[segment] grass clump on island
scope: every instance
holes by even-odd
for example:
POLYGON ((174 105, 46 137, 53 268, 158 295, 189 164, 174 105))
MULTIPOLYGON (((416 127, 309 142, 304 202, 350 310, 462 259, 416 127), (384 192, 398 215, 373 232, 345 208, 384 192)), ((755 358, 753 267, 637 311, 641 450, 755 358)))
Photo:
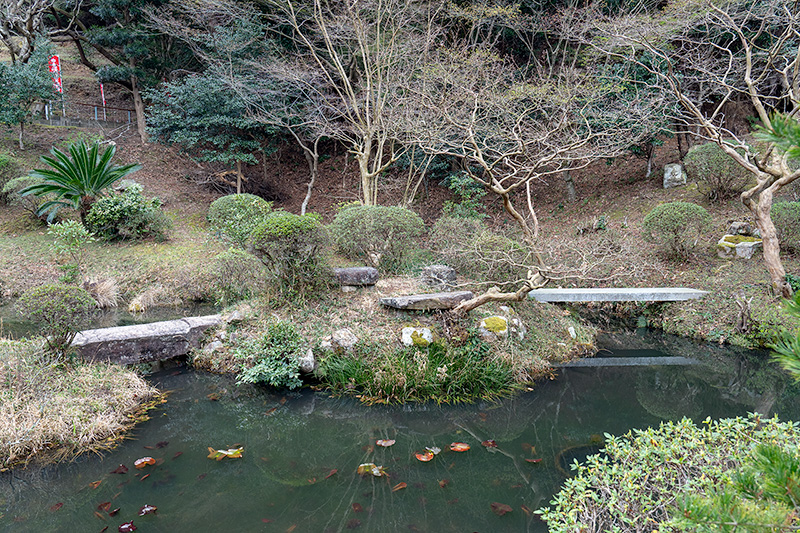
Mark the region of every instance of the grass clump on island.
POLYGON ((143 418, 148 408, 161 400, 160 393, 134 372, 117 365, 75 362, 69 365, 51 363, 41 339, 17 341, 2 339, 0 343, 0 471, 33 461, 50 462, 88 451, 96 451, 113 447, 127 429, 143 418))

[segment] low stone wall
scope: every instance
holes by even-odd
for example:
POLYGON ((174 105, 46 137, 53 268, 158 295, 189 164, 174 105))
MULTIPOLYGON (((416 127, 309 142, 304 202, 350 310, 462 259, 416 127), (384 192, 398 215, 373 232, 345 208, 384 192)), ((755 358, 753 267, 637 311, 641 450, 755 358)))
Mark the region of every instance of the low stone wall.
POLYGON ((221 323, 221 318, 218 314, 200 317, 189 317, 181 319, 146 324, 106 328, 83 331, 78 334, 72 344, 76 349, 78 356, 85 360, 99 362, 109 362, 121 364, 132 364, 170 359, 188 354, 191 349, 198 347, 205 330, 221 323))

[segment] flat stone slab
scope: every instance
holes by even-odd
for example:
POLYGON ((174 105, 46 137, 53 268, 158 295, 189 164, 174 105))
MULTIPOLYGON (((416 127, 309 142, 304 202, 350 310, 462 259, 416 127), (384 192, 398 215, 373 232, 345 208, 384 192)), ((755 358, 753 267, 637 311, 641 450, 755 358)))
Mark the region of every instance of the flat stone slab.
POLYGON ((599 302, 622 301, 646 301, 650 302, 663 301, 681 301, 701 298, 709 292, 695 289, 683 288, 668 288, 580 288, 558 289, 536 289, 529 292, 529 297, 541 302, 599 302))
POLYGON ((387 297, 380 299, 380 303, 385 306, 397 309, 406 310, 421 310, 452 309, 465 300, 473 298, 474 294, 470 291, 456 291, 452 292, 446 292, 387 297))
POLYGON ((555 365, 554 366, 560 368, 599 367, 619 367, 642 366, 684 366, 701 364, 698 360, 677 356, 663 356, 661 357, 614 357, 592 358, 581 359, 567 363, 555 365))
POLYGON ((378 270, 372 267, 349 267, 345 268, 333 268, 334 276, 341 286, 368 286, 373 285, 378 281, 379 275, 378 270))
POLYGON ((144 324, 87 330, 77 334, 72 344, 81 358, 90 361, 101 361, 122 364, 133 364, 168 359, 188 354, 191 349, 198 347, 205 330, 221 323, 221 318, 218 314, 200 317, 189 317, 181 319, 144 324))

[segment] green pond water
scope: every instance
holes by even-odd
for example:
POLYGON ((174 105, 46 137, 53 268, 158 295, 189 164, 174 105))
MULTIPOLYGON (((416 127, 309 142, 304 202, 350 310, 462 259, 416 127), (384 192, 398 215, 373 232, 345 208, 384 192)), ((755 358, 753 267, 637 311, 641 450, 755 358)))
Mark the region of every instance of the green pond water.
POLYGON ((629 334, 605 338, 603 355, 622 357, 673 355, 697 357, 703 364, 692 366, 634 366, 567 369, 529 392, 495 403, 449 406, 422 404, 368 407, 350 399, 332 398, 323 393, 275 391, 247 386, 238 387, 230 379, 180 367, 151 375, 151 382, 170 393, 167 401, 118 448, 101 456, 85 456, 72 463, 0 474, 0 530, 18 532, 84 532, 117 531, 120 524, 132 520, 138 532, 411 532, 544 532, 547 526, 524 511, 546 506, 567 475, 566 465, 598 449, 598 441, 605 432, 618 434, 688 415, 696 420, 741 415, 756 410, 790 419, 800 419, 797 390, 785 384, 779 373, 766 370, 756 355, 742 357, 734 351, 651 334, 629 334), (227 448, 243 446, 242 459, 208 460, 208 447, 227 448), (390 477, 358 476, 356 467, 368 461, 383 466, 390 477), (444 450, 430 462, 419 462, 414 456, 428 445, 444 450), (144 456, 156 458, 157 464, 138 471, 133 461, 144 456), (469 443, 471 450, 459 453, 447 450, 454 441, 469 443), (491 510, 494 502, 510 506, 512 511, 500 517, 491 510), (137 512, 146 504, 158 507, 157 513, 139 517, 137 512), (393 439, 397 442, 387 449, 375 446, 376 439, 393 439), (480 442, 494 438, 498 448, 484 448, 480 442), (111 474, 122 463, 130 469, 126 474, 111 474), (112 518, 105 509, 120 509, 112 518), (401 481, 406 487, 392 491, 401 481))

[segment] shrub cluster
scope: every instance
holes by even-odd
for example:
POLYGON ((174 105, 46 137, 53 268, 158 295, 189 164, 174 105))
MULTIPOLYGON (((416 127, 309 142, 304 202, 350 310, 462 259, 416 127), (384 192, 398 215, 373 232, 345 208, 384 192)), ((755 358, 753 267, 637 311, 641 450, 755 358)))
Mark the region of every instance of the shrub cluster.
POLYGON ((15 158, 10 154, 4 152, 0 152, 0 200, 7 201, 9 193, 6 188, 9 182, 19 177, 21 171, 21 167, 15 158))
POLYGON ((481 221, 473 218, 449 217, 445 216, 436 221, 430 232, 430 245, 441 261, 457 270, 460 274, 477 281, 490 281, 498 283, 512 282, 525 277, 530 258, 530 252, 526 247, 514 239, 487 229, 481 221))
POLYGON ((358 392, 361 400, 370 403, 400 403, 410 401, 460 402, 496 398, 510 393, 517 388, 512 364, 494 355, 491 346, 475 335, 470 335, 462 344, 451 344, 435 341, 426 347, 411 347, 406 349, 387 352, 378 345, 357 344, 353 353, 334 353, 321 360, 318 372, 324 384, 335 392, 344 393, 358 392))
POLYGON ((217 303, 225 306, 240 300, 244 300, 262 294, 266 287, 266 274, 264 265, 255 256, 237 248, 232 248, 215 256, 212 262, 210 270, 210 280, 212 296, 217 303))
POLYGON ((643 224, 646 238, 657 243, 667 256, 677 259, 686 259, 695 248, 702 232, 710 226, 711 217, 705 208, 697 204, 686 202, 673 202, 662 204, 653 209, 644 219, 643 224))
POLYGON ((796 251, 800 250, 800 202, 785 202, 775 202, 771 211, 771 218, 777 230, 782 248, 792 251, 796 251))
POLYGON ((272 203, 252 194, 232 194, 217 199, 210 205, 207 216, 211 229, 226 240, 244 249, 251 234, 270 214, 272 210, 272 203))
POLYGON ((371 206, 350 204, 339 211, 330 227, 336 244, 341 253, 347 257, 364 261, 371 266, 390 272, 396 272, 402 268, 404 257, 414 248, 414 240, 424 232, 424 221, 415 213, 405 208, 393 206, 371 206))
POLYGON ((52 200, 52 195, 41 195, 43 196, 28 195, 22 196, 19 192, 31 186, 43 183, 43 179, 26 175, 14 178, 6 182, 2 189, 2 195, 10 205, 18 206, 30 214, 32 218, 43 221, 47 216, 37 214, 40 208, 44 203, 52 200))
POLYGON ((286 387, 293 389, 302 385, 299 375, 299 358, 302 354, 303 339, 290 322, 278 321, 269 325, 266 332, 259 339, 248 339, 241 342, 234 350, 235 355, 242 360, 242 368, 237 378, 238 383, 264 383, 274 387, 286 387))
POLYGON ((113 195, 101 198, 93 204, 86 218, 86 224, 88 229, 100 238, 107 240, 136 240, 152 237, 158 240, 165 239, 168 231, 171 227, 171 222, 161 209, 161 201, 157 198, 148 199, 143 196, 141 184, 132 184, 122 191, 113 195))
POLYGON ((41 333, 46 336, 46 342, 51 352, 58 357, 65 355, 78 331, 86 327, 90 322, 93 313, 96 308, 96 303, 84 289, 75 286, 61 285, 43 285, 25 291, 16 303, 16 309, 18 313, 39 326, 41 333))
POLYGON ((701 192, 711 201, 720 201, 738 196, 747 187, 752 175, 719 147, 718 143, 710 142, 704 144, 693 146, 688 152, 684 159, 684 163, 689 177, 697 182, 701 192))
POLYGON ((327 287, 331 276, 327 259, 327 250, 329 246, 328 234, 322 226, 317 215, 309 214, 301 216, 283 211, 275 211, 253 231, 250 240, 250 249, 264 264, 282 296, 289 299, 306 296, 315 289, 327 287))

